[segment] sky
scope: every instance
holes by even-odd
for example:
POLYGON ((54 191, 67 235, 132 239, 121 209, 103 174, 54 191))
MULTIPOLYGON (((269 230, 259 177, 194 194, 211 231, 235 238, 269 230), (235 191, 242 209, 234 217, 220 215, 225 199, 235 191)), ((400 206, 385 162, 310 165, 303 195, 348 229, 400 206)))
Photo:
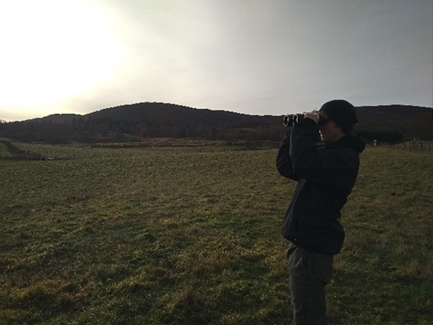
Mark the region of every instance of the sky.
POLYGON ((60 113, 84 114, 110 107, 141 102, 160 102, 258 115, 280 115, 314 110, 330 99, 343 98, 358 106, 399 104, 433 107, 433 0, 427 0, 130 0, 0 0, 0 120, 17 121, 60 113))

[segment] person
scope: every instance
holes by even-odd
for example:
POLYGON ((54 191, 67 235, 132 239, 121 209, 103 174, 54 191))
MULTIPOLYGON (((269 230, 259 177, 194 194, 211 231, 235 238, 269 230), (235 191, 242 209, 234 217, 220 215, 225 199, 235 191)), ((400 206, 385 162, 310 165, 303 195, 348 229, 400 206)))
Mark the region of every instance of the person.
POLYGON ((303 117, 283 139, 277 155, 276 166, 281 175, 298 182, 293 194, 283 221, 282 234, 290 243, 287 255, 294 320, 295 325, 327 325, 325 287, 331 280, 334 256, 340 252, 345 236, 344 230, 339 221, 340 211, 345 204, 357 178, 359 167, 359 156, 366 146, 360 139, 352 134, 353 126, 358 122, 355 106, 344 100, 338 99, 324 103, 319 111, 305 112, 303 117), (322 142, 318 145, 319 134, 322 142))

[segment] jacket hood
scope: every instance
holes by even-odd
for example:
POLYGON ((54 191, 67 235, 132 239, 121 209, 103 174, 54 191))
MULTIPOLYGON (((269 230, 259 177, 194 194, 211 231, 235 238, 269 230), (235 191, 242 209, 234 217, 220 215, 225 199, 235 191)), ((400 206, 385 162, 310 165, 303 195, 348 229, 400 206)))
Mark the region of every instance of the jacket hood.
POLYGON ((352 135, 348 135, 341 138, 335 142, 331 143, 328 145, 326 145, 328 148, 342 144, 343 144, 352 148, 356 150, 360 153, 364 150, 366 145, 365 144, 359 137, 352 135))

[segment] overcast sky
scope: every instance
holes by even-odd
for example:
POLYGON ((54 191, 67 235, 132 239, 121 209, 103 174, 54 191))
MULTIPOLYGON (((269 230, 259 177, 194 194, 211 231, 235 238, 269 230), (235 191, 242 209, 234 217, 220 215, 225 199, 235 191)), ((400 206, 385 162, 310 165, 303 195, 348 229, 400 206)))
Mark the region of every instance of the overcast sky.
POLYGON ((371 105, 402 104, 433 107, 433 0, 152 0, 16 0, 0 2, 0 119, 11 121, 44 116, 55 113, 72 113, 83 114, 109 107, 138 102, 167 102, 193 107, 263 115, 275 115, 313 110, 329 99, 345 98, 356 106, 371 105))

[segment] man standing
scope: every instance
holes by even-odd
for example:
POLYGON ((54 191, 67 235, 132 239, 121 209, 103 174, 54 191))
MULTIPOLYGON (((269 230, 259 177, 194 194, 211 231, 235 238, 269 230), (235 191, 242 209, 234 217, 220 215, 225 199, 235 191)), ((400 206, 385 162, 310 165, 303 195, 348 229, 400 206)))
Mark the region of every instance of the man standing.
POLYGON ((358 121, 355 106, 344 100, 333 100, 324 104, 318 112, 304 113, 304 117, 283 140, 278 153, 276 164, 280 174, 298 182, 283 221, 283 236, 292 243, 287 251, 294 320, 295 325, 327 325, 326 310, 325 287, 331 280, 334 255, 340 252, 345 236, 343 226, 339 223, 340 211, 345 204, 357 178, 359 167, 359 154, 365 149, 365 144, 350 132, 358 121), (316 143, 319 134, 324 145, 320 146, 316 143))

